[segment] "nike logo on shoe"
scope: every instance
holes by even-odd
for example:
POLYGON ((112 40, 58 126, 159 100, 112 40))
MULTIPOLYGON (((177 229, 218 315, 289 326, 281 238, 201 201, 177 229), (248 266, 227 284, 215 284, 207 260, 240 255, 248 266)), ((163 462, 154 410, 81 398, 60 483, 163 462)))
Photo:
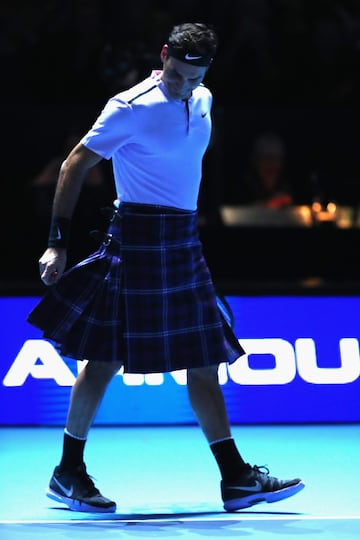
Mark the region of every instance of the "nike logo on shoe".
POLYGON ((252 486, 237 486, 239 485, 233 486, 229 486, 228 489, 235 490, 253 492, 260 492, 262 491, 262 487, 261 483, 257 480, 256 480, 254 485, 252 486))
POLYGON ((69 490, 59 482, 55 476, 53 478, 55 482, 62 491, 63 491, 66 496, 70 498, 73 494, 74 490, 74 488, 72 485, 69 490))

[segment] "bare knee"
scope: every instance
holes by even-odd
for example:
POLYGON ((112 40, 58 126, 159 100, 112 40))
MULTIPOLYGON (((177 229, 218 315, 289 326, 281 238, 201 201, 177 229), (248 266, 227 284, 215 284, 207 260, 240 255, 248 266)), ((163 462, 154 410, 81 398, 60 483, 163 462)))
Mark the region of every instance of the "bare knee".
POLYGON ((122 366, 122 362, 105 362, 89 361, 86 365, 83 370, 83 376, 89 381, 101 384, 102 382, 106 382, 112 379, 112 378, 119 370, 122 366))
POLYGON ((218 384, 218 365, 211 366, 200 368, 192 368, 187 370, 187 379, 188 385, 201 384, 218 384))

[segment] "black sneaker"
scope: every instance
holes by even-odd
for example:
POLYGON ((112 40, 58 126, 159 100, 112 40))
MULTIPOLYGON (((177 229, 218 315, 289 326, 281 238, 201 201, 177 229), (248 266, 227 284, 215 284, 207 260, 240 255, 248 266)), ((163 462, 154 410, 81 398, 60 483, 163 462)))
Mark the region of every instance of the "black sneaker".
POLYGON ((87 473, 85 463, 73 469, 61 471, 59 466, 55 467, 49 486, 46 491, 48 497, 56 501, 66 504, 72 510, 80 512, 87 512, 106 513, 115 512, 116 508, 116 503, 103 496, 95 486, 91 478, 87 473))
POLYGON ((224 509, 229 512, 249 507, 262 502, 272 503, 293 496, 305 487, 302 481, 298 478, 290 480, 280 480, 274 477, 269 476, 269 471, 267 467, 250 466, 248 463, 247 468, 242 478, 237 483, 228 483, 221 480, 221 493, 224 504, 224 509))

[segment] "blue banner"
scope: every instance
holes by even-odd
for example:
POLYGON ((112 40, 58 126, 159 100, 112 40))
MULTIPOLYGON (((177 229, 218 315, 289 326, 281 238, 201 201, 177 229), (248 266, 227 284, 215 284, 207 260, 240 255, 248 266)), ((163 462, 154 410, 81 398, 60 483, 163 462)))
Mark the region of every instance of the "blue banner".
MULTIPOLYGON (((230 366, 220 364, 219 377, 227 404, 230 419, 233 424, 264 423, 360 422, 360 367, 358 314, 360 310, 360 297, 310 297, 284 296, 262 297, 226 296, 227 300, 234 314, 236 335, 247 353, 230 366)), ((84 363, 60 357, 52 343, 42 339, 40 333, 25 321, 27 314, 38 301, 38 297, 2 297, 0 301, 1 360, 0 365, 0 425, 64 425, 71 388, 77 374, 84 363)), ((188 401, 186 389, 186 371, 164 374, 133 375, 118 373, 111 382, 95 420, 96 425, 192 424, 196 422, 188 401)))

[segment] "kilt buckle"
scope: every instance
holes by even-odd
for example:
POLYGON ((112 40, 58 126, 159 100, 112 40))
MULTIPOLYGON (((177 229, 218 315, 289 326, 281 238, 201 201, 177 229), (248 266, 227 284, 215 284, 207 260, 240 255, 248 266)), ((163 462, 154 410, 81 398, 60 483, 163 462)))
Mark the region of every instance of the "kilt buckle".
POLYGON ((90 232, 90 236, 96 241, 99 242, 105 247, 109 246, 112 240, 113 236, 113 235, 108 233, 104 233, 98 230, 94 230, 90 232))
POLYGON ((113 236, 112 234, 106 233, 105 235, 104 233, 103 246, 105 246, 106 247, 110 245, 112 240, 113 236))
POLYGON ((101 214, 108 218, 110 223, 114 222, 119 215, 118 208, 104 207, 100 209, 101 213, 101 214))

